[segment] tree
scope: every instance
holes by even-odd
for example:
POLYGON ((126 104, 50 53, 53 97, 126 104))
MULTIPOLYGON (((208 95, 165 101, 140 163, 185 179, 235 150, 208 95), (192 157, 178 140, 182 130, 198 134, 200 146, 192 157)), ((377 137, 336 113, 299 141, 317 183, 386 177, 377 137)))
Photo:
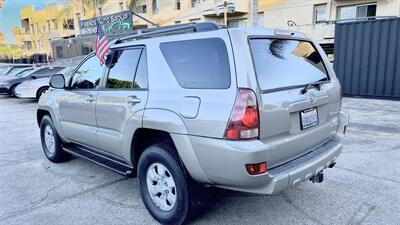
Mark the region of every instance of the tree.
POLYGON ((5 40, 5 38, 4 34, 0 32, 0 44, 4 44, 5 40))

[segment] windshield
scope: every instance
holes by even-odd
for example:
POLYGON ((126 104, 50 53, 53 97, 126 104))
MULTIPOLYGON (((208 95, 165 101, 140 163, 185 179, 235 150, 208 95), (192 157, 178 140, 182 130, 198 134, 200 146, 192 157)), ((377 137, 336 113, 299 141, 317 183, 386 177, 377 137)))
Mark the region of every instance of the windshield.
POLYGON ((2 76, 6 74, 10 68, 10 66, 1 66, 0 69, 0 76, 2 76))
POLYGON ((25 71, 26 70, 32 70, 32 68, 22 67, 14 67, 16 68, 12 68, 9 72, 9 73, 5 75, 10 76, 14 76, 20 73, 21 72, 25 71))
POLYGON ((274 89, 287 89, 317 81, 323 80, 328 78, 326 70, 320 55, 311 43, 307 41, 279 39, 250 39, 250 45, 251 49, 258 82, 261 89, 270 91, 274 89))
POLYGON ((31 74, 33 70, 31 67, 30 69, 26 69, 26 70, 19 73, 14 76, 21 77, 25 77, 31 74))

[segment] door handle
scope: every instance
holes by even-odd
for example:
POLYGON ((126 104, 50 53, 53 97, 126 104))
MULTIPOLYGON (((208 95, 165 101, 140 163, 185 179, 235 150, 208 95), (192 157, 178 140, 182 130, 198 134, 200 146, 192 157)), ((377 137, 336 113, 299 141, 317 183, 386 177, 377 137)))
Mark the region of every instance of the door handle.
POLYGON ((96 100, 95 99, 93 96, 94 95, 88 95, 88 98, 87 96, 86 101, 90 103, 96 100))
POLYGON ((141 102, 141 98, 140 100, 137 96, 128 96, 127 99, 127 103, 133 105, 141 102))

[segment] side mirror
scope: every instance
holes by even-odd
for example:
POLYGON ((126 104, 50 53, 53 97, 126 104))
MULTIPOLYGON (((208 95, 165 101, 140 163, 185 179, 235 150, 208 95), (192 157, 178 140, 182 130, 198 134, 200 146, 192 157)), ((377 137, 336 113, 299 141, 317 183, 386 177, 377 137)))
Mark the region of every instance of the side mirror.
POLYGON ((55 74, 51 76, 50 79, 49 83, 52 88, 59 89, 64 89, 65 87, 65 79, 63 75, 64 74, 55 74))

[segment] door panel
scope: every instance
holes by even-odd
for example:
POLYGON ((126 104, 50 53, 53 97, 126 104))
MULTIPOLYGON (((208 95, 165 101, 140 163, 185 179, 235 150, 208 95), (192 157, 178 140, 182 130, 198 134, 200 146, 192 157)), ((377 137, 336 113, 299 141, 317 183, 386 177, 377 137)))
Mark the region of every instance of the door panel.
POLYGON ((96 107, 96 115, 98 128, 97 133, 97 148, 112 154, 123 157, 122 150, 122 145, 126 127, 128 122, 130 124, 129 129, 137 129, 142 127, 142 119, 147 99, 148 92, 147 87, 147 67, 145 50, 141 47, 135 47, 133 48, 113 50, 111 62, 109 66, 108 75, 104 83, 104 88, 99 92, 96 107))
POLYGON ((100 91, 98 96, 96 108, 97 121, 98 125, 97 138, 98 148, 105 151, 112 153, 119 156, 122 156, 122 141, 126 124, 128 120, 135 126, 129 129, 136 129, 142 127, 142 120, 145 104, 147 100, 147 90, 139 91, 128 90, 126 91, 100 91), (135 99, 141 102, 132 102, 132 99, 135 99))
POLYGON ((96 132, 97 128, 95 110, 99 84, 105 68, 100 63, 99 59, 92 54, 87 57, 81 64, 75 72, 72 77, 70 88, 65 90, 65 94, 59 97, 60 121, 61 128, 65 137, 69 140, 93 147, 97 145, 96 136, 96 132))
POLYGON ((96 127, 95 108, 95 100, 97 97, 97 91, 66 91, 66 95, 60 96, 60 114, 61 118, 60 120, 61 128, 66 138, 84 144, 91 146, 96 146, 96 133, 97 125, 96 127))

